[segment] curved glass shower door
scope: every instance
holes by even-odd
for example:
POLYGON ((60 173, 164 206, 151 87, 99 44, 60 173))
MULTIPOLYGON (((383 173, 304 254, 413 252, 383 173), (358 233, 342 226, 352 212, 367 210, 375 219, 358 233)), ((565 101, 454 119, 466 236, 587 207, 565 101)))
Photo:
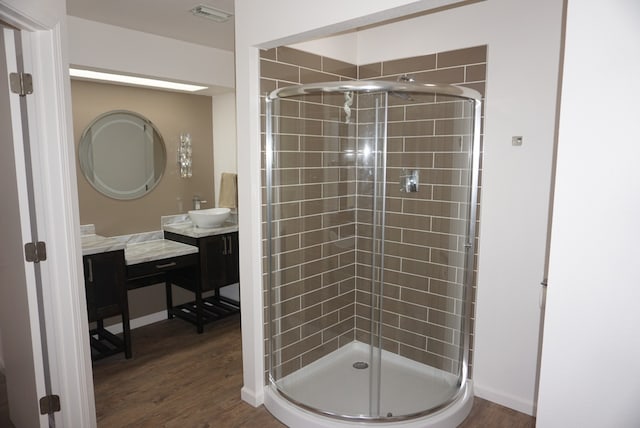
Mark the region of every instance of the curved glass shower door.
POLYGON ((281 395, 297 405, 320 414, 349 419, 399 420, 423 415, 445 406, 458 395, 467 375, 469 301, 467 291, 471 284, 474 250, 478 149, 474 131, 479 132, 479 102, 452 87, 441 88, 439 95, 424 86, 373 82, 343 82, 286 88, 273 93, 266 103, 265 174, 265 277, 267 289, 269 380, 281 395))

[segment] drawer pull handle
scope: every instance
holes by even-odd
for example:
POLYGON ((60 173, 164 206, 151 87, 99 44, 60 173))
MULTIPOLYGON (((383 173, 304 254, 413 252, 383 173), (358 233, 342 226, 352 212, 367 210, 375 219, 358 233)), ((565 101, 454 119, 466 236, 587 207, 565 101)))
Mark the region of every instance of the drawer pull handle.
POLYGON ((171 262, 169 263, 158 265, 156 265, 156 268, 161 269, 170 267, 175 266, 176 266, 177 263, 175 262, 171 262))
POLYGON ((227 245, 227 241, 226 236, 222 236, 223 244, 224 244, 223 255, 227 255, 228 253, 227 245))
POLYGON ((93 275, 93 269, 92 260, 91 258, 87 258, 88 263, 89 275, 89 282, 92 283, 94 282, 93 275))
POLYGON ((228 253, 229 255, 233 254, 233 251, 232 240, 231 236, 227 236, 228 244, 228 253))

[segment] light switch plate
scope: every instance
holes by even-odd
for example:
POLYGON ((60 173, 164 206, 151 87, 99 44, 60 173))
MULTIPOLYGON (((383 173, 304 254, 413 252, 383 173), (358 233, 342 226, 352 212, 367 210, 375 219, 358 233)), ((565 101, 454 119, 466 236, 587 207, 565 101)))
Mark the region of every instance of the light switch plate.
POLYGON ((513 136, 512 139, 512 146, 521 146, 523 143, 523 137, 521 136, 513 136))

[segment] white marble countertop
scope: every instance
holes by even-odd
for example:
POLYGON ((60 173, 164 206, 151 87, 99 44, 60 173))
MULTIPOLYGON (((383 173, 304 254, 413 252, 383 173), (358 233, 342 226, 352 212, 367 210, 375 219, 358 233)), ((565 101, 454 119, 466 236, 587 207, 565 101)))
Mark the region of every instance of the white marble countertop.
POLYGON ((238 231, 238 227, 237 223, 227 221, 218 227, 212 228, 202 228, 195 226, 191 221, 185 221, 187 222, 164 224, 162 227, 164 231, 172 232, 178 234, 194 238, 198 238, 234 232, 238 231))
POLYGON ((81 236, 82 250, 83 256, 112 251, 121 250, 125 248, 126 244, 123 242, 115 238, 109 238, 94 234, 85 234, 81 236))
POLYGON ((125 251, 125 260, 127 265, 137 264, 157 260, 191 254, 198 253, 197 247, 165 239, 154 240, 127 244, 125 251))
POLYGON ((157 231, 145 232, 137 234, 116 236, 117 237, 106 237, 95 234, 95 226, 91 224, 81 226, 81 238, 83 255, 88 255, 124 249, 125 251, 125 261, 127 265, 135 264, 196 253, 198 253, 197 247, 173 241, 163 239, 163 231, 157 231))

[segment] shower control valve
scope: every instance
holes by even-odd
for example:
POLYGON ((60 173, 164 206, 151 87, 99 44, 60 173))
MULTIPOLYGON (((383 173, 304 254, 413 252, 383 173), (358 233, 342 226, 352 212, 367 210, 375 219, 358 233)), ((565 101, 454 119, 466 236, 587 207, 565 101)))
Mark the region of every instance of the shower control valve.
POLYGON ((411 170, 403 169, 399 184, 400 184, 400 191, 409 193, 418 192, 419 176, 419 170, 411 170))

